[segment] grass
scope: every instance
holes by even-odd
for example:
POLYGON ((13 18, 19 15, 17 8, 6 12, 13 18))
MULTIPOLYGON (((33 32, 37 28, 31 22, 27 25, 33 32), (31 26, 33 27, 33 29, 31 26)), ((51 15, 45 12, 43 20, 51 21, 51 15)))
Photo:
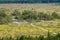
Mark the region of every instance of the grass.
MULTIPOLYGON (((29 36, 35 36, 33 37, 37 36, 42 35, 46 36, 49 30, 51 34, 52 32, 52 34, 60 32, 60 21, 56 20, 54 21, 45 21, 33 23, 32 22, 32 26, 29 22, 29 24, 12 24, 4 25, 0 25, 0 38, 5 37, 10 37, 14 38, 18 36, 24 35, 29 36)), ((52 5, 48 4, 50 5, 46 4, 0 4, 0 8, 3 8, 7 10, 5 10, 7 14, 10 13, 12 13, 14 9, 18 9, 19 11, 28 10, 33 10, 41 12, 50 13, 56 11, 59 15, 60 13, 60 5, 56 6, 57 5, 52 5)))
POLYGON ((58 13, 59 15, 60 11, 60 8, 59 10, 60 6, 60 5, 48 4, 0 4, 0 8, 5 8, 6 11, 10 11, 9 13, 13 11, 15 9, 17 9, 21 11, 26 10, 33 10, 41 12, 50 13, 54 12, 54 11, 58 13), (7 9, 8 10, 6 10, 6 9, 7 9))
MULTIPOLYGON (((37 22, 36 24, 33 23, 31 23, 35 25, 35 27, 30 24, 9 24, 9 25, 0 25, 0 37, 6 37, 6 36, 8 37, 10 36, 13 37, 13 38, 17 36, 25 35, 28 36, 29 34, 30 36, 39 36, 39 35, 45 35, 46 37, 48 30, 53 34, 53 33, 57 33, 60 32, 60 27, 58 27, 57 25, 53 25, 56 24, 55 22, 52 22, 52 24, 53 26, 52 27, 49 27, 48 25, 51 25, 49 24, 49 21, 47 25, 47 22, 43 22, 41 23, 41 22, 37 22), (43 23, 45 23, 44 25, 46 26, 43 26, 43 23), (46 24, 46 25, 45 24, 46 24)), ((58 22, 57 24, 59 24, 58 22)))
POLYGON ((60 24, 59 26, 60 22, 58 21, 42 21, 44 22, 39 22, 35 23, 36 26, 41 27, 54 33, 55 32, 56 33, 60 32, 60 24))
POLYGON ((14 26, 10 25, 0 25, 0 37, 8 36, 10 36, 14 37, 20 35, 36 35, 37 33, 40 34, 39 32, 42 31, 38 29, 34 27, 33 27, 29 24, 22 24, 20 25, 12 25, 14 26), (1 36, 1 35, 2 35, 3 36, 1 36))

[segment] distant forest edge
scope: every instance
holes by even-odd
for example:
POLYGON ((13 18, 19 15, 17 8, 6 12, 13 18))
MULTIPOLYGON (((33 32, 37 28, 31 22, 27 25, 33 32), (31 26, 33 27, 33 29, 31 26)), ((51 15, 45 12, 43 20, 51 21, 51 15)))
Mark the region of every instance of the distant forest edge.
POLYGON ((0 3, 60 3, 60 0, 0 0, 0 3))

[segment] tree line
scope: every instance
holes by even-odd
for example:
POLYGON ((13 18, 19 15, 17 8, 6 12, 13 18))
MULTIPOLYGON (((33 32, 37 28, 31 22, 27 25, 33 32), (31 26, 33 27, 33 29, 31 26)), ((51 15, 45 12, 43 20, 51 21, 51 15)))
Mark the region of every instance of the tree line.
POLYGON ((58 0, 0 0, 0 3, 59 3, 60 1, 58 0))

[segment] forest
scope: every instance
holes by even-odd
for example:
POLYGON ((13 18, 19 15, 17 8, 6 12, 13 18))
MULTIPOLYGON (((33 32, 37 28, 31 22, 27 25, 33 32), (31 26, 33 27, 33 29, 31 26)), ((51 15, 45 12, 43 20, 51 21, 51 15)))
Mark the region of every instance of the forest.
POLYGON ((0 0, 0 3, 60 3, 60 0, 0 0))

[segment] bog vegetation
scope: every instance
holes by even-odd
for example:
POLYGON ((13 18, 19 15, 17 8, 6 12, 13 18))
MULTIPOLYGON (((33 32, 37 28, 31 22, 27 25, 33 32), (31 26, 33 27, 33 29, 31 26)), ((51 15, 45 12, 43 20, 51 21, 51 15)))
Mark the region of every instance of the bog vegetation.
MULTIPOLYGON (((44 28, 41 28, 41 27, 45 27, 46 25, 44 25, 42 21, 52 21, 53 20, 54 21, 54 20, 60 20, 60 15, 57 14, 56 12, 53 12, 50 14, 49 13, 44 13, 44 12, 36 12, 36 11, 31 11, 31 10, 24 10, 23 12, 19 12, 19 10, 15 10, 12 13, 9 14, 9 13, 7 14, 5 10, 0 10, 0 33, 1 35, 0 35, 0 40, 60 40, 60 33, 56 34, 56 35, 52 35, 52 34, 50 34, 51 31, 50 32, 48 32, 47 36, 45 37, 45 35, 40 35, 44 33, 44 34, 47 33, 46 30, 44 30, 44 28), (13 21, 12 19, 17 19, 19 22, 26 21, 30 23, 37 22, 35 24, 38 25, 39 27, 36 26, 36 27, 33 27, 34 25, 30 25, 30 24, 9 25, 9 24, 12 24, 13 21), (33 36, 28 36, 28 35, 30 35, 30 34, 37 34, 42 36, 37 36, 36 37, 35 36, 33 37, 33 36), (21 34, 27 34, 27 36, 21 34), (17 36, 14 38, 12 36, 17 36), (40 24, 38 22, 41 22, 40 24), (5 25, 6 23, 7 25, 5 25), (40 27, 40 26, 42 26, 40 27), (42 33, 40 34, 40 33, 42 33), (2 35, 4 35, 2 36, 2 35), (9 36, 9 35, 11 35, 9 36), (21 35, 19 36, 19 35, 21 35), (42 25, 41 25, 42 24, 42 25), (6 26, 6 27, 5 26, 6 26), (8 36, 7 35, 8 35, 8 36)), ((46 23, 45 24, 47 24, 48 27, 46 28, 45 29, 48 29, 48 28, 50 26, 51 28, 49 28, 50 30, 54 29, 54 31, 56 31, 57 32, 57 30, 59 31, 57 27, 58 26, 60 27, 60 23, 58 22, 58 23, 56 22, 56 23, 53 23, 53 22, 49 23, 48 24, 46 23), (55 24, 59 24, 56 26, 55 24), (51 26, 53 26, 52 28, 51 26), (53 28, 54 26, 55 28, 53 28), (51 24, 53 24, 51 25, 51 24), (55 29, 56 28, 56 29, 55 29)), ((52 33, 56 33, 52 31, 52 33)))
POLYGON ((60 19, 60 15, 59 15, 55 12, 52 13, 52 14, 41 12, 32 11, 28 10, 24 10, 21 14, 18 10, 14 10, 13 13, 9 14, 10 15, 6 14, 5 10, 0 10, 0 24, 7 24, 12 22, 12 19, 17 19, 19 21, 24 21, 24 20, 28 22, 33 22, 33 21, 37 22, 38 21, 39 22, 43 20, 44 21, 48 21, 58 19, 60 19))

